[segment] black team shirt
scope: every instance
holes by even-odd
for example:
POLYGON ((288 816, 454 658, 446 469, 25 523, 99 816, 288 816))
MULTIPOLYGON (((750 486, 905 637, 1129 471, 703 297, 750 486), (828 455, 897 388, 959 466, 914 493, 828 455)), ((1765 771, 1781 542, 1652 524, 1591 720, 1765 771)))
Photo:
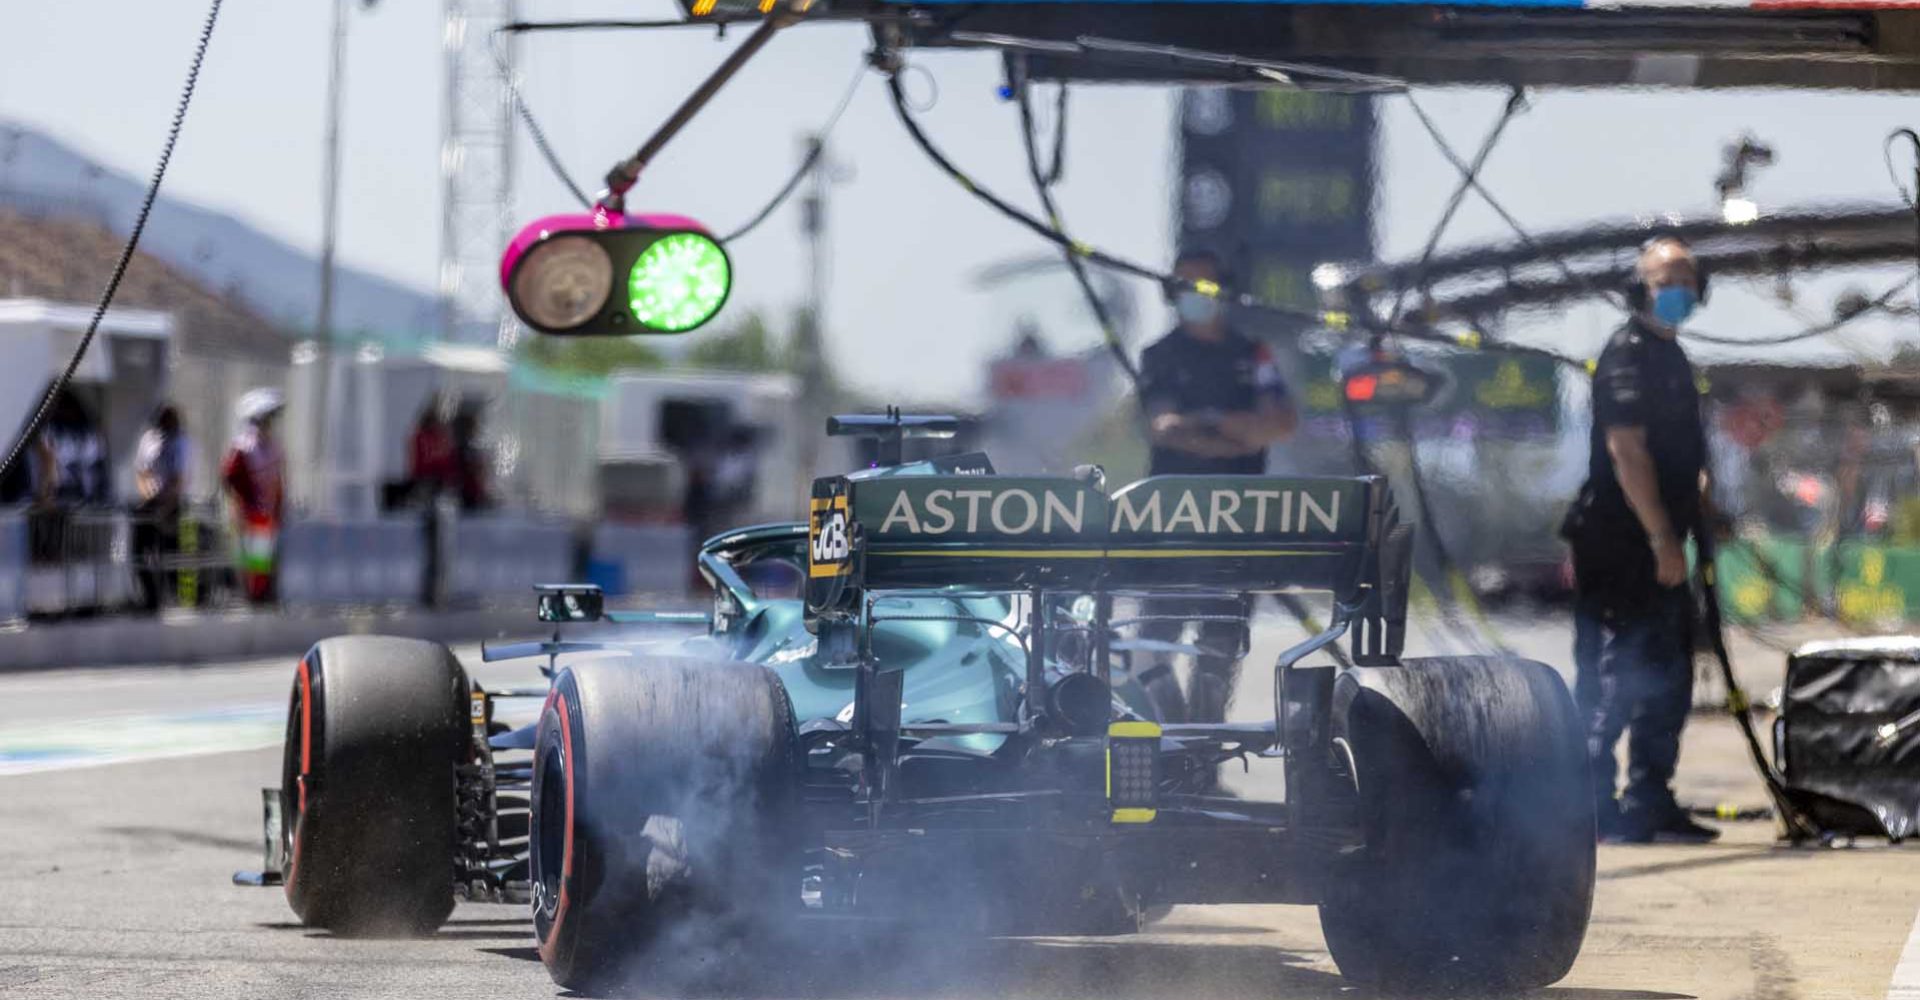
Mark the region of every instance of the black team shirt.
POLYGON ((1568 535, 1575 548, 1576 560, 1604 573, 1604 580, 1583 574, 1610 591, 1645 591, 1655 587, 1650 540, 1628 502, 1605 439, 1609 428, 1644 426, 1661 501, 1677 538, 1682 539, 1701 522, 1699 479, 1708 458, 1695 372, 1679 344, 1632 319, 1611 338, 1597 362, 1593 379, 1589 474, 1569 518, 1568 535))
MULTIPOLYGON (((1285 401, 1287 392, 1268 348, 1230 329, 1219 340, 1204 340, 1178 328, 1142 352, 1140 394, 1149 416, 1171 412, 1202 420, 1229 412, 1253 411, 1262 400, 1285 401)), ((1150 456, 1150 475, 1262 474, 1266 471, 1267 454, 1264 448, 1239 456, 1211 458, 1155 445, 1150 456)))

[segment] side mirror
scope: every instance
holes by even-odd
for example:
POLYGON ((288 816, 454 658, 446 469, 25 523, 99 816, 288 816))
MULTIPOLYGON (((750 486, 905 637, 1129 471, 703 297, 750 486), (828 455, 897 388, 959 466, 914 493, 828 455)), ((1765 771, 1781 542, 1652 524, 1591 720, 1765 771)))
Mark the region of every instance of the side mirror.
POLYGON ((599 621, 604 617, 604 595, 599 587, 591 584, 560 584, 556 585, 537 585, 538 596, 537 613, 539 621, 551 623, 569 623, 599 621))

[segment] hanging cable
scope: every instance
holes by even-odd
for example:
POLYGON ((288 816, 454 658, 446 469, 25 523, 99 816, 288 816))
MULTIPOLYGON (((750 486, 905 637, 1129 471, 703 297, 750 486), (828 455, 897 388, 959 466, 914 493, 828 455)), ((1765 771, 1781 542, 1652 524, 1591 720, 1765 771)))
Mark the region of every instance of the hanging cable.
MULTIPOLYGON (((1405 95, 1416 118, 1447 160, 1461 175, 1462 183, 1455 197, 1470 188, 1486 202, 1528 250, 1552 263, 1572 284, 1588 289, 1625 312, 1633 311, 1618 291, 1600 287, 1589 277, 1576 272, 1561 255, 1547 253, 1519 221, 1485 188, 1478 177, 1487 147, 1484 143, 1473 164, 1464 162, 1411 91, 1405 95)), ((1828 323, 1781 335, 1752 339, 1729 338, 1692 331, 1681 331, 1682 338, 1692 342, 1741 347, 1777 346, 1824 336, 1865 315, 1885 310, 1893 298, 1916 280, 1910 277, 1867 303, 1861 310, 1828 323)), ((1423 511, 1426 507, 1425 489, 1417 459, 1412 462, 1412 485, 1417 503, 1423 511)), ((1440 229, 1451 218, 1452 201, 1428 245, 1428 251, 1436 244, 1440 229)), ((1429 256, 1424 252, 1410 285, 1417 286, 1429 256)), ((1890 177, 1893 173, 1891 146, 1898 132, 1889 136, 1885 150, 1890 177)), ((1457 574, 1443 546, 1438 550, 1450 574, 1457 574)), ((1519 95, 1517 90, 1506 107, 1509 116, 1519 95)), ((1490 139, 1496 136, 1507 120, 1504 116, 1490 139)), ((1401 303, 1397 297, 1395 309, 1397 315, 1401 303)), ((1399 296, 1404 296, 1408 286, 1403 286, 1399 296)))
POLYGON ((727 25, 744 22, 758 22, 764 18, 750 15, 737 17, 708 17, 697 20, 679 19, 668 20, 660 19, 645 20, 599 19, 556 21, 514 21, 501 26, 500 31, 516 34, 585 31, 631 30, 662 30, 702 28, 723 32, 727 25))
POLYGON ((861 62, 836 106, 822 125, 814 133, 818 141, 812 145, 798 167, 770 200, 746 222, 720 238, 721 243, 730 244, 748 235, 782 206, 814 168, 825 151, 825 141, 849 106, 865 76, 867 65, 861 62))
POLYGON ((1062 80, 1058 85, 1055 108, 1054 143, 1050 164, 1045 178, 1049 186, 1056 185, 1063 179, 1068 116, 1068 100, 1070 89, 1066 81, 1062 80))
POLYGON ((1736 676, 1726 644, 1717 591, 1715 540, 1710 532, 1700 532, 1696 538, 1697 559, 1694 573, 1705 596, 1703 625, 1727 690, 1727 706, 1739 726, 1753 763, 1758 771, 1788 837, 1796 841, 1818 839, 1822 832, 1820 824, 1809 816, 1807 807, 1817 804, 1817 794, 1788 787, 1776 763, 1769 760, 1763 749, 1752 719, 1751 704, 1736 676))
MULTIPOLYGON (((969 194, 1023 228, 1093 264, 1154 283, 1167 290, 1192 290, 1293 323, 1298 330, 1326 327, 1342 330, 1357 326, 1367 329, 1382 329, 1366 314, 1331 311, 1315 312, 1274 304, 1213 281, 1188 281, 1107 252, 1070 237, 1010 203, 960 170, 931 140, 907 106, 897 66, 891 70, 888 85, 896 115, 914 143, 932 163, 969 194)), ((1479 350, 1542 357, 1585 370, 1586 361, 1547 349, 1488 338, 1475 331, 1453 336, 1424 326, 1402 326, 1392 331, 1395 336, 1468 350, 1479 350)))
MULTIPOLYGON (((1466 627, 1458 606, 1459 587, 1454 585, 1455 580, 1465 580, 1439 532, 1436 518, 1429 503, 1417 452, 1417 442, 1410 419, 1403 413, 1395 428, 1407 444, 1408 487, 1414 502, 1414 513, 1421 529, 1415 532, 1415 546, 1419 545, 1423 535, 1438 564, 1440 580, 1426 580, 1416 561, 1415 576, 1425 583, 1439 610, 1443 624, 1470 649, 1485 650, 1490 644, 1466 627)), ((1342 394, 1342 409, 1347 424, 1351 457, 1356 474, 1387 477, 1387 472, 1368 452, 1363 437, 1364 418, 1355 403, 1342 394)), ((1484 622, 1486 616, 1473 601, 1471 590, 1467 589, 1464 595, 1476 617, 1484 622)), ((1510 652, 1495 633, 1492 645, 1503 653, 1510 652)))
POLYGON ((1822 324, 1791 333, 1759 338, 1732 338, 1683 329, 1679 335, 1684 340, 1715 345, 1739 347, 1777 346, 1815 338, 1829 334, 1867 315, 1886 310, 1894 297, 1920 280, 1920 276, 1909 276, 1866 303, 1865 307, 1856 312, 1822 324))
MULTIPOLYGON (((1109 254, 1070 237, 1004 200, 997 194, 975 182, 934 145, 914 117, 907 104, 899 72, 889 76, 888 87, 897 115, 914 143, 935 165, 969 193, 1001 214, 1042 238, 1083 259, 1114 270, 1161 284, 1188 285, 1208 294, 1223 295, 1223 288, 1211 282, 1182 283, 1168 275, 1132 261, 1109 254)), ((1317 323, 1320 316, 1302 311, 1280 310, 1289 313, 1304 323, 1317 323)))
POLYGON ((506 83, 512 105, 526 127, 534 145, 553 174, 585 210, 592 211, 592 200, 571 176, 550 145, 545 133, 523 97, 512 67, 503 50, 501 33, 511 29, 510 25, 495 31, 490 38, 490 50, 500 76, 506 83))
POLYGON ((1477 631, 1466 630, 1471 642, 1484 648, 1489 646, 1498 654, 1511 655, 1512 651, 1479 603, 1468 578, 1453 554, 1440 530, 1418 454, 1418 443, 1410 415, 1403 410, 1399 415, 1400 430, 1407 443, 1409 483, 1415 504, 1415 511, 1426 531, 1416 533, 1416 542, 1420 534, 1427 535, 1439 562, 1447 595, 1435 594, 1436 601, 1452 613, 1447 616, 1450 624, 1461 625, 1455 604, 1464 604, 1478 627, 1477 631))
POLYGON ((1890 132, 1883 144, 1883 153, 1891 179, 1907 205, 1914 210, 1916 233, 1916 246, 1915 265, 1920 268, 1920 133, 1911 128, 1899 128, 1890 132), (1892 146, 1895 140, 1903 137, 1909 141, 1914 153, 1914 176, 1915 188, 1910 194, 1899 179, 1893 167, 1892 146))
POLYGON ((1757 545, 1750 543, 1742 543, 1745 554, 1761 577, 1772 587, 1777 589, 1790 599, 1799 603, 1803 609, 1811 609, 1814 616, 1829 622, 1856 636, 1868 635, 1867 631, 1827 610, 1824 602, 1807 588, 1789 581, 1780 566, 1757 545))
POLYGON ((675 108, 661 124, 654 129, 634 152, 618 161, 605 175, 605 188, 595 200, 596 207, 612 212, 624 212, 625 196, 656 157, 712 100, 750 62, 769 44, 777 33, 803 19, 791 12, 778 12, 760 21, 748 37, 730 51, 721 61, 675 108))
MULTIPOLYGON (((727 27, 738 24, 758 24, 767 19, 762 13, 744 13, 736 15, 709 15, 691 19, 593 19, 538 21, 514 21, 501 26, 500 31, 516 34, 621 31, 673 31, 687 29, 702 29, 713 31, 717 37, 724 38, 727 27)), ((817 9, 805 17, 796 20, 796 24, 843 24, 863 23, 871 27, 896 25, 907 19, 906 13, 878 12, 868 11, 857 17, 835 17, 817 9)))
POLYGON ((1892 131, 1887 135, 1883 143, 1883 156, 1890 180, 1904 203, 1910 207, 1916 207, 1916 197, 1920 197, 1920 192, 1910 191, 1907 186, 1900 178, 1895 168, 1893 158, 1893 146, 1896 140, 1905 137, 1914 147, 1916 158, 1916 171, 1920 173, 1920 134, 1909 128, 1900 128, 1892 131))
MULTIPOLYGON (((1518 222, 1479 181, 1480 172, 1511 120, 1525 107, 1524 93, 1516 87, 1510 94, 1500 116, 1483 141, 1471 164, 1463 161, 1409 89, 1404 94, 1416 116, 1442 154, 1460 175, 1460 180, 1429 237, 1409 283, 1400 286, 1388 326, 1399 320, 1408 288, 1419 286, 1440 240, 1468 191, 1476 192, 1500 216, 1530 250, 1540 254, 1539 246, 1518 222)), ((1472 643, 1491 647, 1504 656, 1512 652, 1477 601, 1469 581, 1444 540, 1434 513, 1418 454, 1418 445, 1410 419, 1403 414, 1400 423, 1408 448, 1408 484, 1419 517, 1443 578, 1433 589, 1435 599, 1449 625, 1459 624, 1453 598, 1467 605, 1484 634, 1471 636, 1472 643)), ((1562 259, 1553 258, 1570 280, 1581 281, 1562 259)), ((1355 422, 1352 433, 1359 433, 1355 422)))
MULTIPOLYGON (((1416 119, 1434 142, 1444 158, 1462 175, 1462 186, 1475 192, 1500 217, 1523 247, 1552 264, 1569 282, 1588 290, 1627 314, 1634 311, 1619 291, 1596 284, 1592 277, 1575 271, 1563 256, 1546 251, 1528 231, 1479 180, 1478 167, 1484 156, 1477 156, 1473 166, 1464 162, 1410 89, 1405 95, 1416 119)), ((1752 339, 1731 338, 1685 330, 1679 335, 1685 340, 1725 346, 1776 346, 1811 339, 1828 334, 1863 316, 1886 308, 1894 296, 1915 282, 1910 278, 1868 303, 1861 311, 1830 322, 1791 333, 1752 339)), ((1906 128, 1889 133, 1883 151, 1890 177, 1906 203, 1914 203, 1894 170, 1891 144, 1902 135, 1913 136, 1919 150, 1920 138, 1906 128)), ((1411 285, 1418 285, 1420 272, 1424 271, 1427 255, 1423 254, 1411 285)), ((1520 95, 1517 90, 1507 107, 1520 95)))
MULTIPOLYGON (((1024 57, 1019 57, 1017 63, 1013 57, 1007 61, 1008 74, 1018 107, 1026 162, 1038 197, 1052 229, 1064 233, 1065 226, 1052 193, 1050 183, 1042 169, 1024 57)), ((1116 331, 1109 309, 1093 285, 1084 261, 1069 249, 1062 249, 1063 257, 1099 326, 1105 345, 1138 395, 1141 376, 1116 331)), ((1059 163, 1058 148, 1064 141, 1064 120, 1057 125, 1055 163, 1059 163)))
POLYGON ((0 468, 0 478, 11 471, 48 417, 56 399, 64 392, 88 350, 130 264, 150 215, 188 112, 209 43, 220 13, 222 0, 212 0, 195 46, 188 73, 159 158, 142 200, 129 235, 111 272, 103 293, 73 354, 59 376, 50 384, 33 415, 13 444, 0 468))
MULTIPOLYGON (((1410 90, 1404 92, 1412 111, 1445 159, 1462 175, 1464 184, 1476 193, 1504 222, 1523 246, 1536 255, 1547 259, 1572 283, 1588 289, 1625 312, 1632 311, 1619 291, 1596 286, 1590 277, 1576 273, 1562 256, 1546 252, 1529 232, 1479 180, 1477 169, 1471 169, 1461 158, 1410 90)), ((1517 89, 1509 101, 1510 108, 1516 100, 1524 100, 1517 89)))
MULTIPOLYGON (((1511 93, 1500 116, 1484 138, 1470 166, 1461 163, 1443 141, 1442 150, 1461 173, 1461 178, 1448 200, 1442 214, 1431 231, 1409 281, 1398 290, 1387 322, 1390 328, 1400 319, 1407 291, 1420 285, 1438 244, 1468 192, 1478 186, 1477 176, 1508 125, 1524 106, 1523 92, 1516 87, 1511 93)), ((1412 103, 1411 90, 1407 95, 1412 103)))
MULTIPOLYGON (((552 147, 530 106, 525 100, 500 45, 499 34, 515 28, 511 25, 496 30, 491 52, 502 78, 506 80, 511 101, 541 156, 553 174, 584 209, 592 210, 593 200, 572 177, 552 147)), ((824 148, 816 145, 771 199, 745 223, 720 238, 721 244, 731 243, 749 234, 782 206, 814 167, 824 148)), ((823 138, 830 134, 848 107, 865 75, 866 68, 863 63, 857 69, 834 109, 816 133, 823 138)))

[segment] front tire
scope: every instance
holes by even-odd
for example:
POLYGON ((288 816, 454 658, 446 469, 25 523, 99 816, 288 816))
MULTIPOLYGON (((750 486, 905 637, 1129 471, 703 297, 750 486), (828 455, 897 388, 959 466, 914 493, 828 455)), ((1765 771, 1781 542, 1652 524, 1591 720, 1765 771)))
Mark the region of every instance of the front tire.
POLYGON ((1365 849, 1336 875, 1319 910, 1329 950, 1343 975, 1363 984, 1396 989, 1505 991, 1542 987, 1564 977, 1578 954, 1590 915, 1595 877, 1594 811, 1578 716, 1558 674, 1540 663, 1482 657, 1413 659, 1398 667, 1356 668, 1341 677, 1335 693, 1335 732, 1353 751, 1365 849))
POLYGON ((715 917, 714 930, 737 922, 742 915, 776 918, 799 903, 800 874, 787 852, 799 764, 792 710, 784 687, 773 673, 757 665, 638 656, 576 663, 558 674, 538 725, 532 796, 531 863, 537 948, 553 980, 565 988, 587 990, 618 984, 625 963, 645 950, 657 936, 697 914, 715 917))
POLYGON ((458 660, 441 644, 403 638, 352 636, 324 639, 301 658, 294 681, 283 760, 284 832, 287 842, 286 896, 303 924, 353 936, 418 935, 436 930, 452 911, 457 829, 457 768, 471 750, 468 680, 458 660))

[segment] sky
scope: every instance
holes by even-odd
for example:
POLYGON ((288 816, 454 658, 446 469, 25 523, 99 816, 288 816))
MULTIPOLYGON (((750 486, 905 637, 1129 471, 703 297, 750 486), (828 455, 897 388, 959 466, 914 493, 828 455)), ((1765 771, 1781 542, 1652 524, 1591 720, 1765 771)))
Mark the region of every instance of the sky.
MULTIPOLYGON (((869 73, 831 141, 840 176, 829 207, 829 349, 839 375, 858 386, 906 400, 977 400, 985 359, 1007 348, 1019 314, 1070 317, 1073 288, 1064 275, 991 290, 974 286, 982 265, 1046 252, 1036 238, 980 206, 919 156, 894 120, 881 79, 869 73)), ((1893 202, 1880 144, 1891 127, 1920 124, 1920 100, 1910 95, 1538 91, 1489 162, 1482 179, 1530 229, 1551 229, 1591 218, 1709 212, 1722 145, 1749 130, 1775 145, 1777 159, 1750 189, 1763 208, 1819 202, 1893 202)), ((330 3, 227 2, 167 184, 167 194, 230 213, 302 248, 319 246, 322 136, 330 3)), ((158 153, 205 6, 202 0, 67 0, 13 5, 0 44, 0 115, 38 128, 113 166, 144 178, 158 153)), ((431 289, 440 253, 441 4, 387 1, 351 14, 340 249, 344 262, 431 289)), ((724 232, 742 221, 780 185, 800 154, 799 138, 825 118, 857 68, 867 38, 853 26, 815 26, 779 36, 658 159, 628 201, 633 207, 687 213, 724 232)), ((742 35, 717 43, 709 31, 535 35, 520 43, 524 92, 571 171, 592 188, 742 35)), ((1076 236, 1139 260, 1164 263, 1171 254, 1171 187, 1177 154, 1172 91, 1121 86, 1076 89, 1061 206, 1076 236)), ((912 90, 936 139, 986 185, 1030 202, 1015 109, 997 99, 998 57, 982 53, 916 53, 912 90)), ((1417 254, 1457 178, 1399 98, 1382 98, 1379 251, 1388 258, 1417 254)), ((719 324, 758 308, 781 320, 803 299, 808 266, 791 206, 735 247, 736 292, 719 324)), ((1757 291, 1722 289, 1698 322, 1716 333, 1754 337, 1820 321, 1844 281, 1879 290, 1893 270, 1805 284, 1797 318, 1757 291)), ((1420 99, 1465 156, 1506 99, 1496 90, 1422 89, 1420 99)), ((519 0, 522 18, 672 16, 670 0, 519 0)), ((1617 318, 1593 306, 1514 331, 1590 355, 1617 318)), ((517 211, 522 218, 569 208, 565 193, 523 142, 517 153, 517 211)), ((1449 230, 1449 242, 1505 237, 1499 218, 1471 199, 1449 230)), ((1061 319, 1045 331, 1060 351, 1094 344, 1093 327, 1061 319)), ((1151 288, 1135 290, 1151 331, 1168 321, 1151 288)), ((1850 346, 1883 355, 1892 324, 1850 346)))

